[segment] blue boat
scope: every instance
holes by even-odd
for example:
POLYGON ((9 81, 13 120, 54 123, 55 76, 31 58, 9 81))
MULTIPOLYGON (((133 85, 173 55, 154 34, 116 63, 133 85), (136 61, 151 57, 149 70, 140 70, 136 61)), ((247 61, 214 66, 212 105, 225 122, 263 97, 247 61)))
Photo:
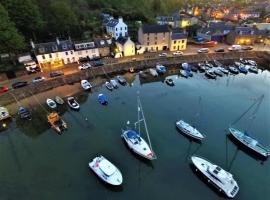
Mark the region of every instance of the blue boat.
POLYGON ((156 71, 161 74, 167 73, 166 72, 166 67, 162 65, 158 64, 156 66, 156 71))
POLYGON ((193 75, 192 71, 189 70, 185 70, 187 74, 189 77, 193 77, 193 75))
POLYGON ((103 105, 107 105, 108 103, 107 97, 103 94, 99 94, 98 97, 99 104, 100 103, 103 105))
POLYGON ((21 119, 25 119, 30 120, 32 119, 31 113, 23 107, 21 106, 20 105, 18 112, 19 115, 21 119))
POLYGON ((182 65, 181 65, 183 70, 190 71, 191 71, 191 68, 189 64, 187 63, 182 63, 182 65))
POLYGON ((247 68, 243 65, 240 65, 238 68, 241 73, 247 74, 248 72, 247 68))

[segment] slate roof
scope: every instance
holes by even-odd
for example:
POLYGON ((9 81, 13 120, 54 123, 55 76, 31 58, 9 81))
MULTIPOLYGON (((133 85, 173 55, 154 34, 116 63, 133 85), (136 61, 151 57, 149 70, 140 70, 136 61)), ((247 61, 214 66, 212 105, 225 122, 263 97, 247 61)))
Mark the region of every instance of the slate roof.
POLYGON ((109 47, 109 46, 108 42, 104 39, 95 39, 94 41, 97 48, 100 48, 109 47))
POLYGON ((254 29, 251 27, 236 27, 234 31, 236 34, 237 35, 244 35, 246 36, 251 35, 255 35, 255 29, 254 29))
POLYGON ((174 17, 172 16, 157 16, 156 19, 158 21, 169 22, 173 22, 174 21, 174 17))
POLYGON ((146 24, 142 26, 142 32, 145 33, 157 33, 170 32, 170 31, 167 25, 146 25, 146 24))
POLYGON ((187 38, 187 34, 183 33, 172 33, 171 38, 172 40, 185 39, 187 38))
POLYGON ((61 52, 66 51, 73 50, 73 44, 71 40, 63 40, 58 42, 60 43, 58 45, 56 41, 55 42, 41 43, 35 44, 35 48, 33 49, 36 55, 45 54, 53 53, 57 52, 61 52))
POLYGON ((92 41, 76 41, 75 43, 74 41, 74 46, 75 50, 82 50, 93 49, 97 48, 95 43, 92 41))
POLYGON ((107 26, 111 27, 115 27, 118 23, 118 19, 110 19, 106 25, 107 26))

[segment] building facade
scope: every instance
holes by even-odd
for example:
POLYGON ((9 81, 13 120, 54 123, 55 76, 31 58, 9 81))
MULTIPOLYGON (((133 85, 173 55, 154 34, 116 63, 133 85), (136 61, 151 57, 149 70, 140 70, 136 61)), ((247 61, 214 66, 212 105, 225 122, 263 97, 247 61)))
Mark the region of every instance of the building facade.
POLYGON ((74 42, 74 46, 76 58, 76 61, 86 60, 90 60, 95 58, 99 58, 100 57, 99 50, 96 46, 96 44, 92 41, 80 41, 82 42, 77 41, 79 42, 74 42))
POLYGON ((228 34, 226 38, 226 42, 231 45, 235 44, 244 45, 253 45, 255 43, 257 35, 256 34, 256 30, 251 27, 236 27, 235 29, 228 34))
POLYGON ((128 38, 122 38, 117 41, 116 40, 116 45, 118 50, 122 55, 123 56, 131 56, 135 55, 136 51, 135 50, 135 43, 129 38, 131 37, 126 37, 128 38))
POLYGON ((97 39, 93 42, 95 42, 95 45, 98 49, 100 57, 106 57, 111 56, 110 48, 111 40, 101 39, 97 39))
POLYGON ((187 34, 183 33, 171 33, 169 46, 169 50, 172 51, 185 50, 187 46, 187 34))
POLYGON ((169 47, 170 35, 170 31, 167 25, 143 25, 139 28, 138 35, 138 40, 140 44, 144 46, 146 52, 147 51, 156 51, 167 50, 169 47))
POLYGON ((124 22, 122 17, 117 18, 119 19, 110 19, 106 25, 106 32, 116 40, 120 37, 126 37, 128 34, 128 28, 126 24, 124 22))

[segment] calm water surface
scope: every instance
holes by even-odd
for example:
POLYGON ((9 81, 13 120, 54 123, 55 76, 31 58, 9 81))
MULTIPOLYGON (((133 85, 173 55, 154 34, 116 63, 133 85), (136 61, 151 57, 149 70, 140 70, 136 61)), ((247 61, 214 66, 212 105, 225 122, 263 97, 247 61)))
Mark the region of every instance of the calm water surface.
POLYGON ((192 79, 185 79, 171 74, 177 86, 169 88, 161 79, 141 80, 137 77, 133 83, 110 92, 103 87, 92 93, 84 93, 78 97, 81 104, 81 109, 78 113, 66 108, 61 109, 63 119, 68 123, 69 128, 61 137, 48 127, 43 109, 35 115, 31 125, 14 119, 8 130, 0 132, 0 200, 10 199, 31 200, 63 200, 116 199, 175 199, 206 200, 225 199, 194 172, 190 164, 190 156, 196 154, 204 157, 230 171, 235 177, 240 187, 240 191, 235 199, 248 200, 263 200, 270 197, 270 160, 263 161, 244 149, 238 148, 226 135, 228 126, 234 121, 253 103, 255 99, 264 94, 264 98, 259 108, 255 107, 234 126, 249 132, 264 143, 270 145, 270 72, 264 71, 256 75, 252 74, 223 77, 216 80, 205 79, 202 74, 196 74, 192 79), (143 160, 131 153, 120 138, 121 128, 125 128, 126 120, 135 121, 137 116, 137 91, 140 91, 140 96, 148 125, 153 148, 159 158, 151 162, 143 160), (124 180, 123 186, 118 188, 110 187, 100 181, 88 167, 88 161, 98 154, 102 154, 110 160, 121 170, 124 180), (175 129, 175 120, 183 119, 195 125, 199 130, 208 136, 201 144, 190 140, 175 129), (97 103, 97 95, 101 92, 109 97, 109 105, 105 107, 97 103))

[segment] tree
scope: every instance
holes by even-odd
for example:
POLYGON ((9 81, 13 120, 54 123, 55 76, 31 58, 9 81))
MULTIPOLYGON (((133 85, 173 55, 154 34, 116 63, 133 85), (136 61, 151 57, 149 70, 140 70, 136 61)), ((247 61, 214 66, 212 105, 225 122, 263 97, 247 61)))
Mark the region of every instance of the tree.
POLYGON ((1 3, 0 4, 0 53, 6 53, 17 52, 24 49, 25 48, 25 44, 23 36, 19 33, 18 32, 14 24, 10 19, 7 12, 1 3))

